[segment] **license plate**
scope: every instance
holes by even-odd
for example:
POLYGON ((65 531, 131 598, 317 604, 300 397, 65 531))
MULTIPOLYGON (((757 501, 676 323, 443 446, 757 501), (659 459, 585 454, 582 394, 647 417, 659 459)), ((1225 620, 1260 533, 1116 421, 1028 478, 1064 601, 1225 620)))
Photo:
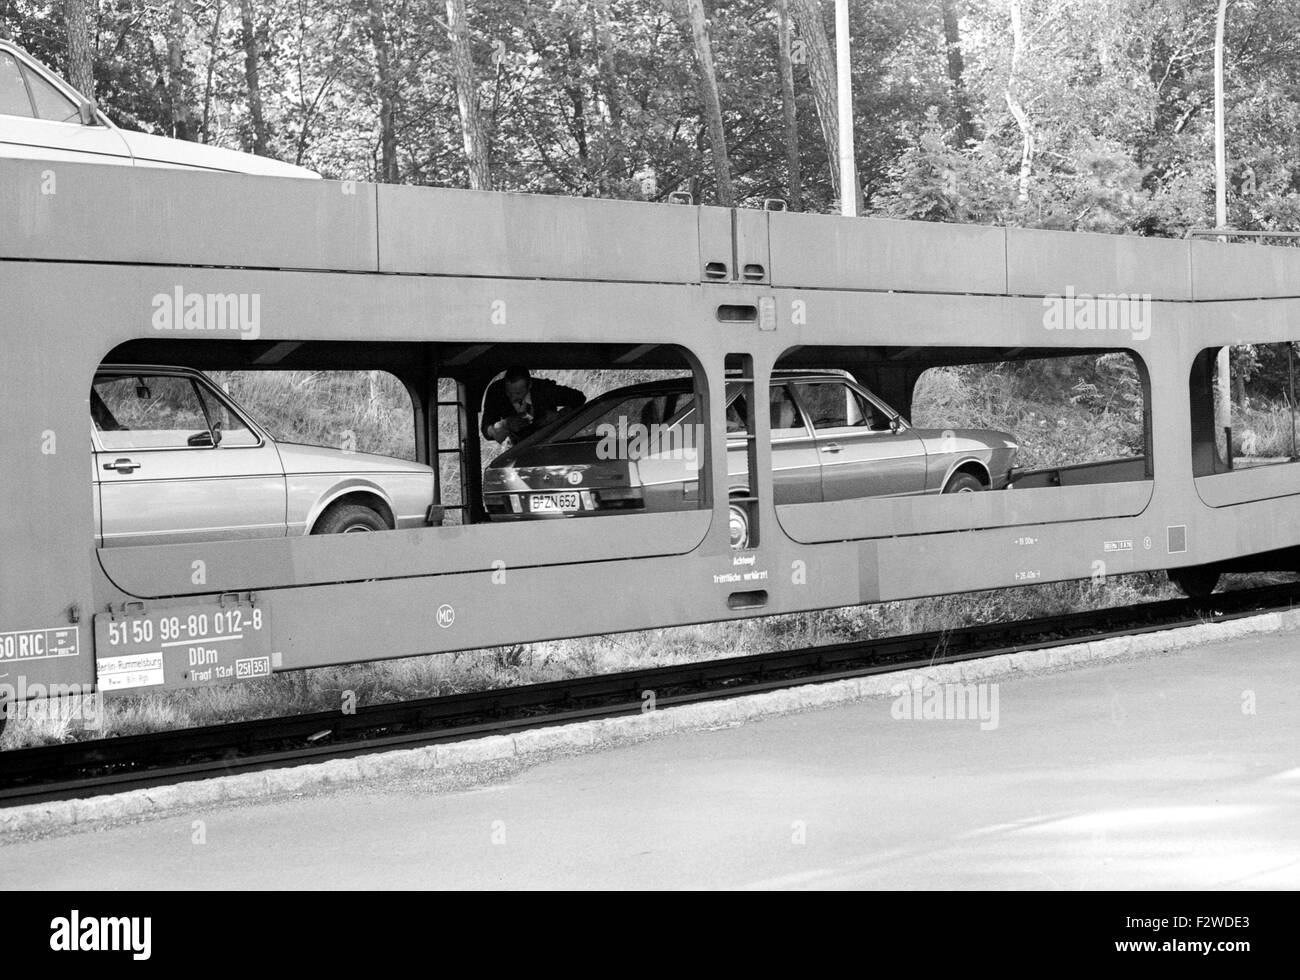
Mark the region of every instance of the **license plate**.
POLYGON ((243 601, 227 601, 223 604, 196 605, 121 614, 95 614, 94 623, 98 683, 101 690, 107 691, 158 686, 172 687, 205 686, 269 676, 279 655, 272 652, 272 637, 266 608, 243 601))
POLYGON ((529 508, 531 513, 552 512, 568 512, 580 510, 581 506, 580 494, 576 492, 561 492, 546 494, 532 494, 529 498, 529 508))

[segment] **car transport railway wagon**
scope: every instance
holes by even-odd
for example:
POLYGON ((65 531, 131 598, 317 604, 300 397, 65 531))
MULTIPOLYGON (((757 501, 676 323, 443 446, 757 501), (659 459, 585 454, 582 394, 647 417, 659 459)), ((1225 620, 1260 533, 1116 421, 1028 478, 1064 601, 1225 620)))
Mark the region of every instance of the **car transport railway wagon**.
POLYGON ((1294 447, 1244 466, 1214 418, 1214 360, 1225 345, 1278 345, 1289 365, 1300 328, 1300 253, 1283 248, 228 175, 0 160, 0 450, 0 691, 33 698, 68 685, 126 692, 211 684, 330 664, 1161 569, 1201 587, 1221 568, 1291 568, 1300 539, 1300 475, 1294 447), (972 417, 912 428, 914 399, 924 374, 1086 357, 1117 357, 1132 378, 1129 451, 1035 465, 1009 457, 1033 434, 972 417), (410 397, 408 464, 388 466, 340 441, 332 457, 288 451, 219 379, 282 371, 390 374, 410 397), (612 413, 578 427, 570 413, 528 439, 500 466, 479 418, 488 386, 513 364, 572 385, 612 413), (398 504, 384 479, 400 473, 425 496, 398 504))

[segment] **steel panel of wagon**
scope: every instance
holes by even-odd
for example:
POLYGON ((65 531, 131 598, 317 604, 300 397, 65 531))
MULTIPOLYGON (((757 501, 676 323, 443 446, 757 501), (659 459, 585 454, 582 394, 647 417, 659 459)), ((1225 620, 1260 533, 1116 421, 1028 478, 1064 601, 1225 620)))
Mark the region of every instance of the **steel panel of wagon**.
POLYGON ((736 281, 752 284, 770 282, 770 247, 769 212, 750 209, 736 209, 733 213, 736 263, 735 276, 736 281))
POLYGON ((1295 463, 1280 463, 1268 465, 1247 467, 1238 470, 1194 478, 1197 495, 1208 507, 1219 508, 1230 507, 1251 501, 1290 496, 1300 494, 1300 467, 1295 463))
POLYGON ((1300 248, 1251 244, 1238 242, 1228 244, 1212 241, 1189 241, 1193 282, 1194 298, 1200 301, 1300 296, 1300 248))
POLYGON ((181 170, 121 168, 82 164, 0 160, 0 258, 359 271, 376 270, 376 187, 364 184, 194 172, 181 170))
POLYGON ((1009 292, 1015 295, 1039 296, 1062 295, 1069 290, 1078 294, 1148 296, 1156 300, 1186 301, 1192 298, 1188 241, 1012 228, 1007 230, 1006 254, 1009 292))
POLYGON ((599 517, 420 528, 366 535, 301 535, 290 538, 111 548, 100 551, 97 559, 110 581, 125 594, 140 598, 270 589, 290 583, 301 586, 358 580, 375 580, 469 572, 486 574, 539 566, 559 568, 572 563, 648 558, 689 553, 701 545, 713 519, 712 509, 599 517), (193 567, 198 560, 207 571, 202 582, 194 582, 193 567))
POLYGON ((1045 524, 1110 517, 1127 517, 1142 514, 1153 496, 1153 481, 1143 480, 1118 483, 1004 490, 973 494, 948 494, 854 499, 778 506, 777 515, 783 529, 793 540, 806 543, 956 532, 985 528, 1045 524))
POLYGON ((691 283, 699 281, 696 208, 634 202, 493 193, 391 185, 377 187, 379 214, 379 259, 381 271, 407 274, 614 281, 691 283))
POLYGON ((768 212, 772 285, 812 289, 881 290, 1002 295, 1006 290, 1005 230, 1000 228, 859 218, 855 219, 784 212, 768 212))

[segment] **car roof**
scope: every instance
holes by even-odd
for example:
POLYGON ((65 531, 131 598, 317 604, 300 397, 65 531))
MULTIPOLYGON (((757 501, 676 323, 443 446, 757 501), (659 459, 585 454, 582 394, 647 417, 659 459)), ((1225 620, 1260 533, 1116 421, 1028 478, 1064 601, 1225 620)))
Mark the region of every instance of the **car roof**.
MULTIPOLYGON (((610 390, 594 398, 593 402, 617 398, 625 398, 658 393, 689 390, 693 387, 693 379, 687 375, 680 378, 674 378, 640 383, 610 390)), ((833 370, 780 370, 772 372, 771 383, 777 384, 793 381, 850 381, 854 380, 845 372, 841 372, 833 370)), ((740 376, 729 374, 724 377, 727 382, 738 381, 740 376)))
POLYGON ((195 369, 181 366, 169 365, 125 363, 121 364, 103 363, 96 370, 95 375, 115 374, 130 375, 145 373, 161 373, 184 374, 206 378, 204 373, 195 369))

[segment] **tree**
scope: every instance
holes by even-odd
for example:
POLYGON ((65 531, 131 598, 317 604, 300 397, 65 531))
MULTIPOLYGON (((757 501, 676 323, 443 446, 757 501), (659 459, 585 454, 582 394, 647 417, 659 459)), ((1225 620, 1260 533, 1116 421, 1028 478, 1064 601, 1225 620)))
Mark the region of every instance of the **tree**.
POLYGON ((252 0, 240 0, 241 14, 241 39, 244 56, 244 79, 247 92, 251 130, 251 151, 258 155, 267 155, 269 136, 263 110, 260 76, 260 56, 252 0))
POLYGON ((958 146, 965 147, 974 139, 974 126, 964 79, 965 65, 961 47, 960 26, 958 0, 941 0, 941 14, 946 54, 946 64, 948 77, 951 84, 954 113, 957 121, 956 134, 958 146))
POLYGON ((68 43, 68 80, 85 98, 93 100, 95 96, 93 56, 85 0, 64 0, 64 14, 68 43))
POLYGON ((390 62, 390 47, 382 0, 368 0, 368 25, 371 41, 375 51, 380 109, 379 115, 380 133, 380 166, 378 178, 381 182, 394 183, 398 180, 397 140, 395 126, 396 87, 390 62))
POLYGON ((1022 102, 1020 91, 1020 74, 1025 48, 1025 41, 1021 0, 1008 0, 1012 40, 1011 63, 1004 93, 1006 103, 1019 128, 1022 142, 1018 177, 1018 200, 1022 205, 1028 202, 1035 147, 1034 131, 1022 102))
MULTIPOLYGON (((813 91, 826 149, 834 195, 839 196, 840 180, 839 168, 838 101, 835 62, 830 46, 818 0, 791 0, 791 10, 800 35, 806 46, 809 79, 813 91)), ((859 184, 854 188, 858 203, 858 211, 862 212, 862 192, 859 184)))
POLYGON ((189 76, 185 56, 186 34, 186 0, 171 0, 167 40, 168 61, 167 104, 171 134, 176 139, 193 140, 195 135, 192 123, 192 114, 188 103, 189 93, 189 76))
POLYGON ((717 188, 718 203, 724 207, 734 207, 736 202, 732 183, 731 170, 708 23, 702 0, 669 0, 680 5, 675 8, 684 30, 691 38, 697 72, 697 82, 705 125, 709 140, 717 188))
POLYGON ((787 0, 776 0, 778 47, 778 55, 786 152, 788 181, 788 205, 791 210, 802 211, 802 180, 796 98, 793 69, 791 24, 787 0))
POLYGON ((469 181, 471 189, 492 190, 492 172, 489 154, 489 145, 482 121, 479 102, 478 81, 473 62, 465 0, 447 0, 447 24, 465 155, 469 171, 469 181))

